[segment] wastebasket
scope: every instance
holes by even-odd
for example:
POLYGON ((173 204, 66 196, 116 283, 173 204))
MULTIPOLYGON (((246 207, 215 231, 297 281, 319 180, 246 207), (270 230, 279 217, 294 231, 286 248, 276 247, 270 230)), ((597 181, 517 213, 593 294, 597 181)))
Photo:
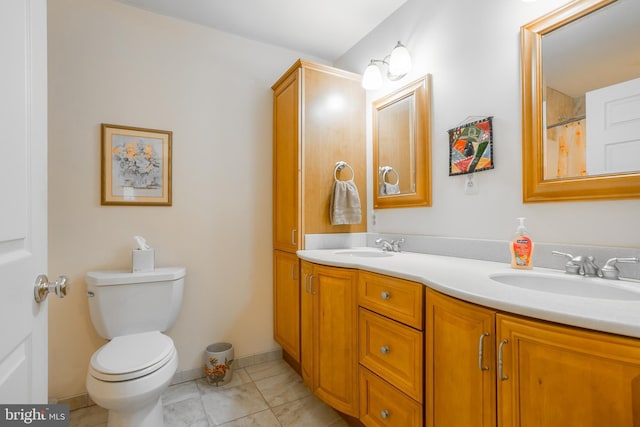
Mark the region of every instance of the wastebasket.
POLYGON ((223 342, 218 343, 213 343, 206 347, 205 354, 205 364, 204 368, 207 379, 208 382, 217 386, 227 384, 232 380, 232 365, 234 357, 234 350, 231 343, 223 342))

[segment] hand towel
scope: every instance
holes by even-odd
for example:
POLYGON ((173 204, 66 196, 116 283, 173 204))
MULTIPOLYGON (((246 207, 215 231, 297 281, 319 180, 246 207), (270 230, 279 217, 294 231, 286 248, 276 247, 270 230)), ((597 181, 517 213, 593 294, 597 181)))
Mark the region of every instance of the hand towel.
POLYGON ((390 195, 399 194, 400 192, 399 185, 397 184, 393 184, 385 182, 384 185, 384 194, 386 195, 390 195))
POLYGON ((341 181, 335 179, 330 205, 330 219, 332 225, 355 224, 360 224, 362 219, 361 210, 361 205, 358 190, 353 180, 341 181))

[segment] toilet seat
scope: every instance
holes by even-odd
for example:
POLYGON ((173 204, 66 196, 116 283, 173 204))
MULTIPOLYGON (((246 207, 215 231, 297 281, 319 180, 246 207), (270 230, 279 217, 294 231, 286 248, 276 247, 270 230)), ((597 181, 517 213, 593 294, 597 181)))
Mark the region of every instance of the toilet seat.
POLYGON ((99 349, 92 355, 89 370, 90 375, 97 379, 107 382, 116 382, 132 380, 149 374, 159 369, 171 360, 177 353, 173 342, 171 338, 157 331, 148 332, 117 337, 99 349))

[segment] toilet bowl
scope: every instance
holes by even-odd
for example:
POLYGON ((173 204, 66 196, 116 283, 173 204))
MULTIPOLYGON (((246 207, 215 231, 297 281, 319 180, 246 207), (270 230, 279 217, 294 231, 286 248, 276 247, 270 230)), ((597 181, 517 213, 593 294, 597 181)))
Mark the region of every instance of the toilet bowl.
POLYGON ((96 404, 109 410, 109 426, 128 427, 156 427, 164 425, 160 397, 170 383, 177 369, 178 359, 177 353, 171 338, 156 331, 117 337, 102 347, 92 356, 86 383, 88 393, 96 404))
POLYGON ((177 369, 178 355, 173 340, 162 332, 174 323, 182 300, 184 268, 158 269, 155 273, 104 272, 88 273, 86 279, 91 317, 97 331, 110 341, 101 347, 92 355, 89 365, 86 386, 90 397, 98 405, 108 410, 108 427, 164 427, 161 398, 162 393, 167 389, 177 369))

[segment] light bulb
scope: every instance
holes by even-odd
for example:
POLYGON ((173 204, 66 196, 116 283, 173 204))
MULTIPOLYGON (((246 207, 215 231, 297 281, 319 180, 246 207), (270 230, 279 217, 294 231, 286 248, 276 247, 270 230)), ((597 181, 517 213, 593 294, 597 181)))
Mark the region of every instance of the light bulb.
POLYGON ((365 90, 374 90, 379 89, 382 85, 382 74, 378 66, 372 60, 365 70, 362 81, 362 85, 365 90))
POLYGON ((396 46, 391 53, 389 61, 389 74, 396 76, 401 76, 406 74, 410 71, 411 67, 411 58, 408 50, 405 46, 398 42, 396 46))

